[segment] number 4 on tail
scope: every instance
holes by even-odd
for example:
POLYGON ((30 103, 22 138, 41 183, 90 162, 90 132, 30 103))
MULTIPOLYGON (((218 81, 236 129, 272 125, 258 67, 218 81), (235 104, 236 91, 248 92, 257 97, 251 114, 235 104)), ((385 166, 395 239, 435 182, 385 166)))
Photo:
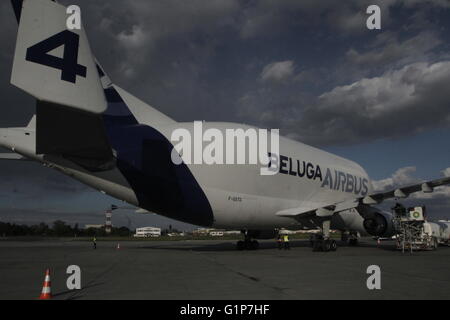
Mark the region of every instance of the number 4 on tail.
POLYGON ((61 80, 73 83, 76 83, 76 77, 79 76, 86 78, 87 70, 85 66, 78 64, 79 35, 71 31, 65 30, 39 43, 38 43, 27 49, 26 60, 53 68, 61 70, 61 80), (61 46, 64 46, 64 50, 63 59, 49 54, 47 53, 61 46))

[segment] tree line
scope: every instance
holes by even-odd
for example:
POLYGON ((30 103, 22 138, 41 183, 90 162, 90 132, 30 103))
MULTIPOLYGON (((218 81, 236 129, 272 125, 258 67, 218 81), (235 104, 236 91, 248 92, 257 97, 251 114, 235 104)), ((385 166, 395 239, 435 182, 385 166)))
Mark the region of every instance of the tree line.
POLYGON ((108 236, 130 236, 133 232, 126 227, 122 227, 118 228, 112 227, 111 233, 106 233, 105 227, 99 228, 92 228, 84 229, 79 227, 78 223, 73 226, 63 221, 57 220, 51 226, 43 222, 36 225, 22 225, 11 223, 0 222, 0 236, 4 237, 23 236, 35 236, 58 237, 72 237, 95 236, 101 237, 108 236))

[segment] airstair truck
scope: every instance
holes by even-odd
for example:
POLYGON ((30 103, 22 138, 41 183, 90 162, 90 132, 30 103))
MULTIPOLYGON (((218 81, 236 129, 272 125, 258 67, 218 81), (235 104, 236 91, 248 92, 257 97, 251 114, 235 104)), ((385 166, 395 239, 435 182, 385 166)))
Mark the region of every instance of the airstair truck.
POLYGON ((435 223, 426 222, 426 210, 424 206, 416 207, 412 207, 407 209, 398 203, 393 209, 394 215, 394 222, 397 232, 397 248, 403 251, 408 250, 412 252, 414 250, 436 250, 439 243, 438 229, 435 225, 435 223))

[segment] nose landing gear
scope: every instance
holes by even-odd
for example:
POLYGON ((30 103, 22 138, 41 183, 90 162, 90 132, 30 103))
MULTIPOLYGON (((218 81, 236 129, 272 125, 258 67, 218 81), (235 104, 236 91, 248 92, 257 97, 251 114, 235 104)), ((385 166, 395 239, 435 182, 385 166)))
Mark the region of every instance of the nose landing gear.
POLYGON ((311 240, 311 245, 314 252, 320 251, 327 252, 332 251, 336 251, 337 249, 337 243, 334 239, 330 239, 330 225, 331 221, 329 220, 324 220, 322 223, 322 232, 318 234, 314 235, 314 236, 311 240))
POLYGON ((332 251, 336 251, 338 246, 336 241, 332 239, 327 239, 322 236, 324 235, 317 235, 315 240, 312 243, 312 248, 314 252, 320 251, 327 252, 332 251))
POLYGON ((349 231, 343 231, 341 235, 341 241, 348 244, 350 246, 357 246, 358 244, 358 233, 353 231, 347 232, 349 231))
POLYGON ((241 250, 239 251, 246 250, 258 250, 259 248, 259 242, 255 240, 252 240, 251 236, 247 233, 249 232, 243 232, 245 236, 245 237, 244 241, 241 240, 237 242, 236 246, 237 250, 241 250))
POLYGON ((241 240, 237 242, 237 250, 241 250, 239 251, 246 250, 255 250, 259 249, 259 242, 255 240, 251 240, 247 241, 248 240, 243 241, 241 240))

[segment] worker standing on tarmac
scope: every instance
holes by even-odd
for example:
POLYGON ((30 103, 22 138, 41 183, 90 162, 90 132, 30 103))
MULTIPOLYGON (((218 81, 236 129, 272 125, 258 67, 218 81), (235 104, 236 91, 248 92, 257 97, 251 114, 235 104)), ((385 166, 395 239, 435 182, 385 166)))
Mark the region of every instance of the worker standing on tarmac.
POLYGON ((281 250, 282 248, 282 242, 283 242, 281 234, 280 236, 279 234, 277 239, 278 249, 281 250))
POLYGON ((283 236, 284 248, 286 250, 290 250, 289 240, 289 236, 287 234, 283 236))
POLYGON ((97 240, 95 236, 94 235, 93 242, 93 247, 95 250, 97 246, 96 242, 97 240))

